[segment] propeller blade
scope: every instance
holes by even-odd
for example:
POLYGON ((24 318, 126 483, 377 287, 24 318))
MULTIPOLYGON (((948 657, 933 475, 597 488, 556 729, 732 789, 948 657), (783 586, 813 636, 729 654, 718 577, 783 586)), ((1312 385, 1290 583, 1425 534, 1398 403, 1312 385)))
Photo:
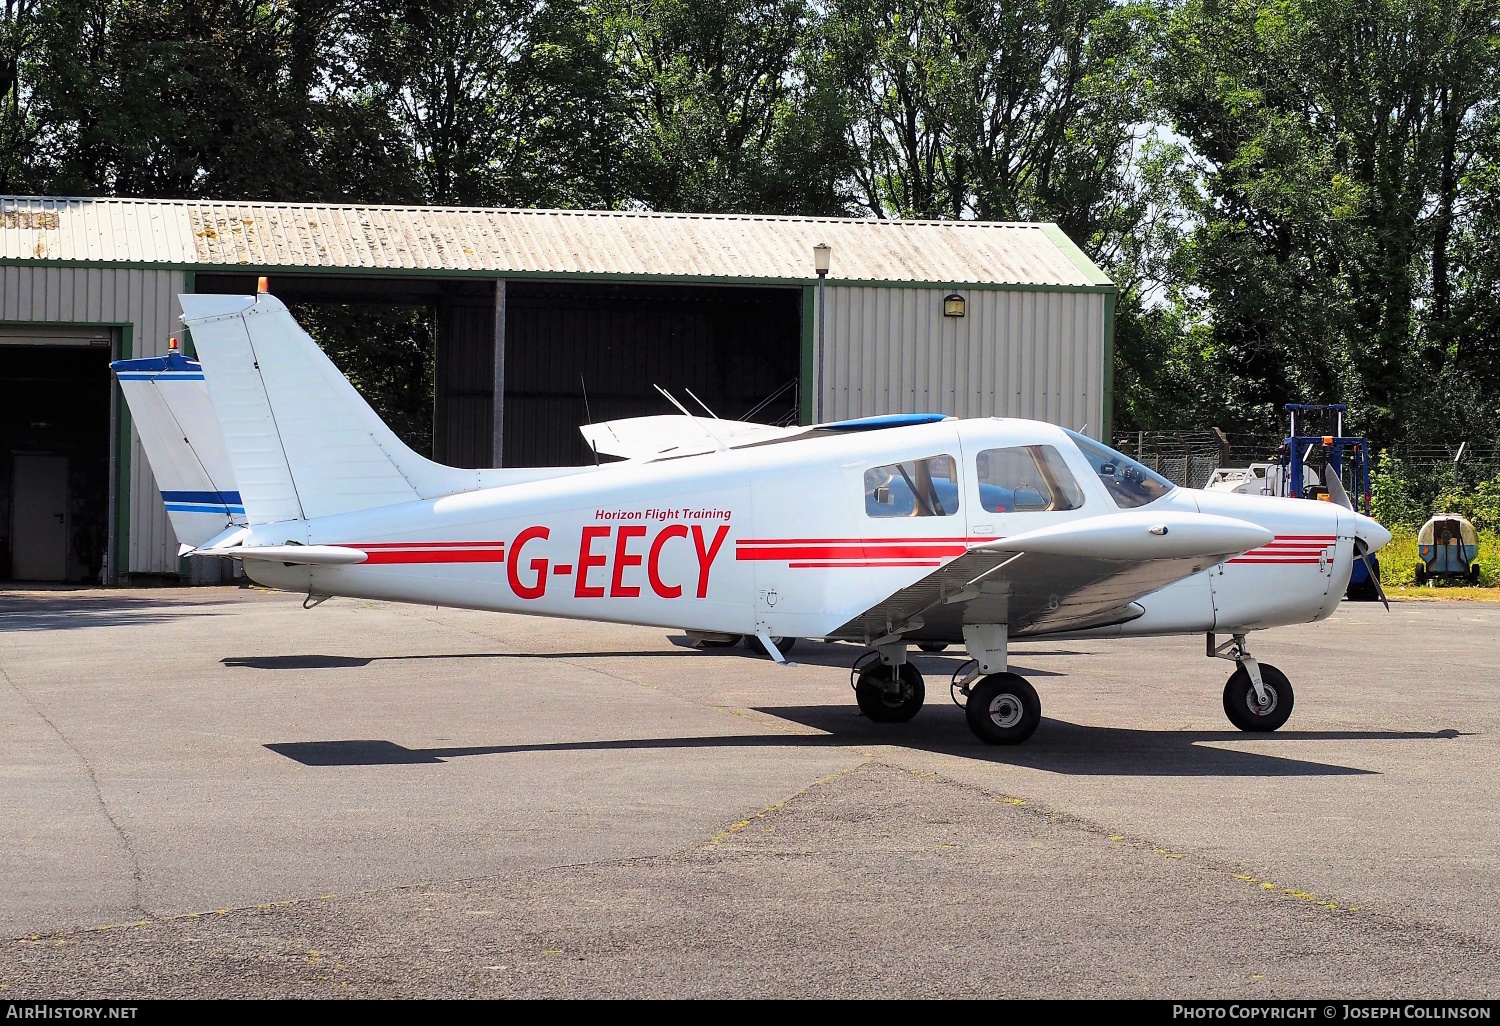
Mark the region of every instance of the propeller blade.
POLYGON ((1339 475, 1334 472, 1332 466, 1325 466, 1323 476, 1325 486, 1332 502, 1347 509, 1353 511, 1354 507, 1340 479, 1339 475))
POLYGON ((1377 594, 1387 611, 1389 611, 1389 603, 1376 571, 1371 563, 1367 553, 1361 545, 1358 550, 1359 557, 1364 563, 1368 575, 1376 590, 1377 594))

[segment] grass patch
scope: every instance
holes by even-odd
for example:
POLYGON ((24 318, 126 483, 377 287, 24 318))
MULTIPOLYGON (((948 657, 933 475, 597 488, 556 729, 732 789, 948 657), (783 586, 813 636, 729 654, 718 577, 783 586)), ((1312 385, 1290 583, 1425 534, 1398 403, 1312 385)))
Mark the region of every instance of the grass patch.
POLYGON ((1432 587, 1402 586, 1385 586, 1387 597, 1393 601, 1464 601, 1500 603, 1500 587, 1445 586, 1436 584, 1432 587))

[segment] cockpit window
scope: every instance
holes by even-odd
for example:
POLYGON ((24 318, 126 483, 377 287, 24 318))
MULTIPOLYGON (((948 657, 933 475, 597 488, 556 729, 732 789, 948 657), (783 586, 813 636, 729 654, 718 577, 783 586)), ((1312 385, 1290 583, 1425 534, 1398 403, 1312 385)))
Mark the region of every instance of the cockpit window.
POLYGON ((983 450, 975 459, 981 505, 990 512, 1059 511, 1079 508, 1083 502, 1083 492, 1056 448, 1048 444, 983 450))
POLYGON ((956 462, 951 456, 936 456, 870 469, 864 473, 865 506, 868 516, 881 518, 903 517, 952 516, 958 512, 959 502, 956 462))
POLYGON ((1132 508, 1145 505, 1167 494, 1176 487, 1172 482, 1148 468, 1116 451, 1077 432, 1067 431, 1100 478, 1116 504, 1122 508, 1132 508))

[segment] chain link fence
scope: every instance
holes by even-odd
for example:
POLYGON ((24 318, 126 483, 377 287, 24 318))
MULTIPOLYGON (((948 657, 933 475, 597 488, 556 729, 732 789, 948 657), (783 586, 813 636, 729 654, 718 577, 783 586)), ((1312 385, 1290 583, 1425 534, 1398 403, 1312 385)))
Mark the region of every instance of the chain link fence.
MULTIPOLYGON (((1200 488, 1207 483, 1216 467, 1243 468, 1253 463, 1274 461, 1285 437, 1278 433, 1227 433, 1212 429, 1173 431, 1141 431, 1115 434, 1112 446, 1182 486, 1200 488)), ((1500 447, 1490 443, 1453 442, 1449 443, 1398 443, 1385 448, 1416 478, 1449 477, 1464 481, 1488 480, 1500 476, 1500 447)), ((1372 451, 1372 472, 1381 448, 1376 446, 1372 451)))

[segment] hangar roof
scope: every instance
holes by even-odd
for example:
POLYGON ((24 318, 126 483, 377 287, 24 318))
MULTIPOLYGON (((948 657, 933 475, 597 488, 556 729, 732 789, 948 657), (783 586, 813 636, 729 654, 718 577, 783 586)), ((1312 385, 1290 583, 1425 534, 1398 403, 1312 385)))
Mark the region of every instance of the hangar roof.
POLYGON ((344 205, 100 198, 0 197, 0 263, 177 267, 200 270, 273 270, 522 277, 575 277, 799 283, 814 279, 812 247, 822 241, 832 247, 830 283, 979 285, 1069 289, 1111 289, 1109 279, 1053 224, 958 221, 895 221, 716 214, 344 205))

